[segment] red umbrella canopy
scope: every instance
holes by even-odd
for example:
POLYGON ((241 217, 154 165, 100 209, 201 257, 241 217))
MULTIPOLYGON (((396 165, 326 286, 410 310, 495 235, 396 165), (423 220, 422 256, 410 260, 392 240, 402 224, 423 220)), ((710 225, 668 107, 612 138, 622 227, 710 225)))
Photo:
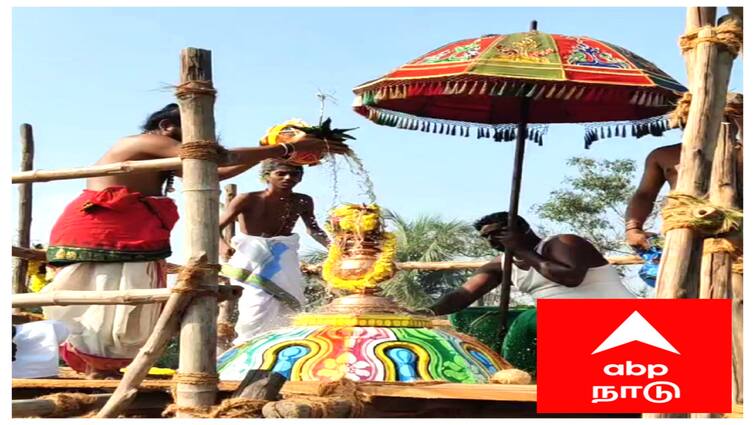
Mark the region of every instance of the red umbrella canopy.
MULTIPOLYGON (((669 127, 664 115, 672 109, 677 99, 687 89, 652 63, 626 49, 585 36, 568 36, 532 31, 505 35, 488 35, 454 42, 432 51, 378 79, 363 84, 355 88, 355 110, 378 124, 424 131, 469 135, 470 123, 477 127, 478 137, 492 137, 498 140, 513 140, 515 125, 525 118, 528 123, 607 123, 602 125, 589 125, 585 139, 587 145, 598 138, 627 135, 626 126, 636 138, 648 134, 659 135, 669 127), (522 118, 520 105, 523 98, 530 98, 528 116, 522 118)), ((541 140, 542 125, 530 129, 529 139, 541 140)))

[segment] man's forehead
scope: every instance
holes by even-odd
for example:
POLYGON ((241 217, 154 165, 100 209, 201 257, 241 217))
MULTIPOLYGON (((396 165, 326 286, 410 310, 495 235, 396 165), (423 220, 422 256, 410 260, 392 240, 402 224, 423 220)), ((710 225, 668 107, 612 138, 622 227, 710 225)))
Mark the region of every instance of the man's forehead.
POLYGON ((503 227, 503 223, 498 222, 500 223, 493 223, 487 224, 481 227, 480 232, 481 234, 485 234, 494 231, 501 229, 503 227))

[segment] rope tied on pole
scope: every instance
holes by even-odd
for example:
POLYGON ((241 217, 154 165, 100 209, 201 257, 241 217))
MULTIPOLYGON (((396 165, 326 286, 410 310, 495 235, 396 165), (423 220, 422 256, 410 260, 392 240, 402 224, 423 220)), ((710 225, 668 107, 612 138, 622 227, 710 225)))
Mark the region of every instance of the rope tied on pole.
POLYGON ((737 256, 741 255, 740 249, 734 245, 731 241, 725 238, 708 238, 704 240, 703 254, 706 255, 718 253, 728 253, 737 256))
POLYGON ((744 214, 741 210, 714 205, 707 201, 690 195, 676 192, 670 192, 665 205, 662 210, 663 225, 662 234, 674 229, 688 228, 693 229, 703 236, 717 236, 741 229, 744 214))
POLYGON ((211 374, 200 372, 177 372, 173 377, 174 386, 177 384, 202 385, 215 385, 219 382, 219 378, 217 374, 211 374))
POLYGON ((235 326, 231 323, 223 321, 219 321, 217 324, 217 333, 218 337, 230 342, 232 340, 236 338, 237 334, 235 331, 235 326))
POLYGON ((740 255, 732 262, 731 269, 732 272, 738 274, 743 275, 743 256, 740 255))
POLYGON ((220 271, 222 265, 216 264, 212 264, 202 263, 206 261, 203 256, 198 260, 191 259, 188 264, 180 269, 175 286, 170 290, 175 293, 192 293, 196 296, 209 295, 213 295, 217 296, 219 289, 215 286, 203 286, 198 284, 201 280, 203 273, 215 271, 216 272, 220 271))
POLYGON ((48 400, 53 402, 54 406, 54 410, 47 417, 63 418, 75 416, 83 414, 97 407, 98 399, 89 394, 79 393, 55 393, 35 398, 38 400, 48 400))
POLYGON ((200 140, 198 141, 182 143, 180 149, 179 156, 182 160, 189 159, 194 159, 211 161, 220 164, 228 161, 229 151, 219 144, 210 140, 200 140))
POLYGON ((197 95, 202 95, 216 97, 217 95, 217 90, 213 87, 212 81, 202 80, 190 80, 175 86, 175 96, 179 99, 183 99, 197 95))
POLYGON ((700 43, 706 42, 717 44, 718 46, 727 50, 735 57, 741 52, 743 41, 743 30, 741 22, 737 19, 728 19, 715 27, 708 25, 697 29, 681 36, 679 42, 680 47, 683 53, 693 49, 700 43), (704 31, 712 31, 712 36, 700 37, 699 33, 704 31))

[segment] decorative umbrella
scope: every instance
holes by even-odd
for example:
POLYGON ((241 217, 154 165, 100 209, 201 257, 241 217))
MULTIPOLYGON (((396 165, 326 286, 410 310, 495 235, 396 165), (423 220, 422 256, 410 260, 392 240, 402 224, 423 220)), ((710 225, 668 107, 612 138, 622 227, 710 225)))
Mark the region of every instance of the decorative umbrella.
MULTIPOLYGON (((537 31, 537 23, 533 20, 530 32, 502 35, 488 35, 454 42, 434 50, 383 76, 356 87, 354 109, 377 124, 427 132, 469 136, 475 128, 477 138, 488 137, 498 141, 517 140, 511 188, 509 227, 514 227, 518 206, 525 139, 541 143, 549 123, 582 123, 586 126, 585 148, 598 139, 616 136, 660 135, 670 127, 664 114, 673 109, 676 99, 687 89, 650 62, 621 47, 588 37, 549 34, 537 31)), ((501 304, 504 319, 508 307, 511 272, 511 255, 507 249, 501 304)), ((502 326, 501 338, 506 332, 502 326)))

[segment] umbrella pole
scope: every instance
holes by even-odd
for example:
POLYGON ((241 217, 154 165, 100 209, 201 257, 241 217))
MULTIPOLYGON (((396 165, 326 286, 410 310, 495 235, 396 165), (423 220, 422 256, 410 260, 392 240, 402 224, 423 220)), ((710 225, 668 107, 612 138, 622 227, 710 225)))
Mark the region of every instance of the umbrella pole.
MULTIPOLYGON (((525 148, 525 143, 527 135, 529 108, 530 98, 523 98, 520 107, 520 121, 518 125, 511 185, 510 202, 508 212, 508 229, 516 230, 522 176, 522 172, 525 148)), ((512 269, 513 254, 507 246, 505 252, 505 256, 503 266, 503 278, 501 284, 501 292, 499 308, 500 312, 501 324, 497 335, 496 346, 502 353, 502 344, 508 330, 507 321, 507 317, 509 309, 512 269)))

